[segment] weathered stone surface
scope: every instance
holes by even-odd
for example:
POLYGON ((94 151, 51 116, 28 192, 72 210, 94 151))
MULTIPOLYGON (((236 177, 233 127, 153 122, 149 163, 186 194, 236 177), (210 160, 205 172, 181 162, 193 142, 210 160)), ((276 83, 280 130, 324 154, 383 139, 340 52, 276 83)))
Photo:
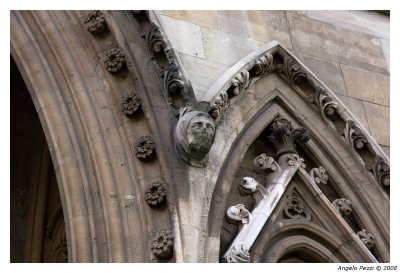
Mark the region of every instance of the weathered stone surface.
POLYGON ((381 41, 382 48, 384 55, 385 58, 387 63, 387 70, 390 74, 390 40, 384 39, 379 40, 381 41))
POLYGON ((346 86, 347 90, 348 96, 383 105, 389 106, 390 94, 390 78, 386 76, 368 71, 344 65, 341 65, 346 86))
POLYGON ((192 23, 172 18, 167 16, 162 15, 158 18, 160 18, 160 22, 173 48, 179 52, 199 57, 204 59, 204 55, 201 37, 200 27, 192 23), (179 35, 175 34, 179 33, 179 35))
POLYGON ((309 11, 287 11, 289 12, 293 12, 297 14, 306 16, 308 18, 331 24, 332 25, 342 27, 354 31, 361 32, 388 39, 390 38, 390 29, 387 27, 390 20, 389 16, 378 13, 374 11, 357 11, 329 10, 321 11, 311 10, 309 11))
POLYGON ((387 156, 390 158, 390 146, 380 145, 380 146, 387 156))
POLYGON ((379 105, 366 102, 363 102, 367 118, 372 135, 376 140, 380 144, 390 146, 390 111, 389 107, 379 105))
POLYGON ((209 11, 193 10, 164 10, 159 12, 162 14, 176 19, 178 19, 190 22, 198 25, 204 27, 212 28, 217 29, 219 28, 218 15, 218 11, 208 10, 209 11))
POLYGON ((346 95, 347 94, 340 66, 338 63, 318 58, 303 54, 295 53, 299 58, 317 77, 321 79, 323 83, 327 85, 331 90, 337 94, 346 95))
POLYGON ((368 122, 366 116, 362 101, 360 100, 345 96, 339 95, 338 96, 338 97, 345 105, 350 111, 350 112, 354 114, 358 121, 364 126, 366 130, 370 131, 368 122))
POLYGON ((227 11, 219 11, 219 18, 222 31, 243 37, 265 42, 269 42, 273 40, 277 40, 284 46, 288 48, 292 48, 289 32, 285 15, 283 11, 246 11, 231 10, 227 11))
POLYGON ((202 34, 202 38, 204 47, 204 54, 206 59, 215 61, 221 64, 232 65, 245 56, 258 48, 264 43, 256 41, 252 39, 245 38, 219 31, 203 28, 201 30, 202 34))
POLYGON ((229 66, 210 61, 184 54, 179 54, 183 65, 189 76, 189 78, 196 96, 197 97, 207 90, 207 88, 211 86, 225 71, 229 69, 229 66))
POLYGON ((313 56, 336 61, 342 63, 359 67, 381 73, 387 73, 386 68, 386 64, 379 39, 373 36, 335 26, 309 19, 305 17, 287 13, 287 17, 292 40, 293 49, 304 53, 308 53, 312 52, 313 56))

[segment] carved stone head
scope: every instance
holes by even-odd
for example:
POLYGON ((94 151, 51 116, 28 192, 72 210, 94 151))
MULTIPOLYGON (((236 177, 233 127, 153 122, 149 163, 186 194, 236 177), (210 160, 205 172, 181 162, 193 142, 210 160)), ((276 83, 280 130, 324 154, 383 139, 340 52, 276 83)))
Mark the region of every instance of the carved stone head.
POLYGON ((175 147, 178 154, 186 163, 195 166, 204 166, 204 160, 210 149, 213 144, 215 133, 215 123, 211 116, 204 112, 191 110, 190 106, 181 110, 180 117, 175 130, 175 147))

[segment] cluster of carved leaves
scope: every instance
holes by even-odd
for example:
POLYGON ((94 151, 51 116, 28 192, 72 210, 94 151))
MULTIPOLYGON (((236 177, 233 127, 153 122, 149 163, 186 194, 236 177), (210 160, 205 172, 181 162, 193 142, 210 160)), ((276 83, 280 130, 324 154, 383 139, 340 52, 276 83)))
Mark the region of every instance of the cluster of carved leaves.
POLYGON ((150 135, 146 135, 148 136, 143 136, 139 138, 136 142, 135 148, 135 155, 141 160, 145 161, 150 160, 154 157, 155 153, 155 147, 156 147, 154 138, 150 135))
POLYGON ((104 63, 106 69, 111 73, 115 73, 123 69, 125 64, 125 55, 121 49, 117 48, 113 48, 107 52, 106 57, 104 63))
POLYGON ((101 34, 107 31, 107 25, 106 21, 105 16, 101 11, 95 10, 96 11, 92 11, 87 14, 84 20, 84 24, 87 30, 93 34, 101 34))
POLYGON ((132 115, 133 114, 138 111, 141 107, 141 99, 139 95, 136 93, 132 92, 122 98, 121 105, 121 109, 124 114, 128 116, 132 115))
POLYGON ((151 206, 155 206, 154 207, 162 205, 165 202, 166 198, 167 188, 165 183, 161 181, 157 181, 150 184, 145 192, 145 199, 147 203, 151 206))
POLYGON ((167 259, 171 257, 173 253, 174 239, 173 233, 169 230, 165 229, 162 229, 153 237, 151 241, 150 246, 152 252, 157 258, 162 259, 167 259))

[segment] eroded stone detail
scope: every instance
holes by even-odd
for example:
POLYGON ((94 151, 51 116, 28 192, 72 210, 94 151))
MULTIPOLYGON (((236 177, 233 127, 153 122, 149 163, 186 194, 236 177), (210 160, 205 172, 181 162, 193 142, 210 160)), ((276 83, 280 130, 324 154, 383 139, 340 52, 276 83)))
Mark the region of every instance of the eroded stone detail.
POLYGON ((167 259, 171 257, 173 253, 174 237, 171 231, 169 230, 163 229, 157 233, 156 234, 153 238, 151 242, 151 250, 152 252, 157 258, 162 259, 167 259))
POLYGON ((226 218, 229 223, 236 224, 245 224, 249 223, 251 213, 247 210, 243 204, 237 204, 239 205, 229 207, 226 213, 226 218))
POLYGON ((274 119, 272 123, 269 127, 270 133, 266 138, 271 141, 275 148, 277 152, 276 153, 275 158, 278 158, 281 154, 288 153, 293 153, 297 154, 295 143, 296 141, 307 142, 309 139, 308 130, 304 128, 299 128, 293 129, 291 122, 284 118, 278 116, 278 117, 274 119))
POLYGON ((275 70, 275 67, 273 63, 273 55, 270 53, 266 53, 266 54, 257 59, 253 68, 254 70, 254 74, 258 76, 262 76, 261 75, 270 73, 275 70))
POLYGON ((283 65, 279 65, 279 72, 285 76, 289 83, 292 87, 297 88, 297 86, 302 80, 307 78, 307 73, 303 69, 292 57, 286 56, 285 55, 283 65))
POLYGON ((250 82, 249 80, 250 76, 248 71, 246 70, 242 70, 234 76, 235 77, 231 80, 231 84, 233 87, 233 94, 237 96, 238 95, 248 87, 250 82))
POLYGON ((130 93, 122 98, 121 104, 121 108, 123 112, 125 115, 129 116, 133 114, 138 111, 141 107, 141 99, 139 95, 133 92, 130 93))
POLYGON ((249 263, 250 261, 250 256, 249 249, 243 245, 237 245, 232 248, 228 255, 224 256, 225 257, 221 260, 224 262, 229 263, 249 263))
POLYGON ((332 98, 324 88, 319 85, 316 85, 315 88, 314 96, 311 97, 311 102, 316 104, 317 107, 321 114, 324 119, 329 119, 330 116, 334 115, 338 105, 332 98))
POLYGON ((172 63, 169 67, 165 73, 164 80, 164 90, 165 90, 171 95, 175 96, 180 94, 182 89, 184 88, 184 82, 183 77, 178 67, 175 63, 172 63))
POLYGON ((107 31, 108 29, 104 14, 100 11, 96 10, 88 13, 85 18, 84 21, 85 26, 87 30, 93 34, 101 34, 107 31))
POLYGON ((288 164, 291 166, 295 166, 303 168, 307 167, 306 166, 304 162, 304 159, 298 156, 298 154, 289 154, 288 157, 288 164))
POLYGON ((321 183, 323 184, 327 184, 328 179, 328 175, 326 174, 326 170, 321 166, 318 168, 314 168, 310 170, 309 174, 313 181, 317 184, 321 183))
POLYGON ((253 162, 253 165, 256 172, 263 172, 270 171, 274 172, 278 170, 280 167, 278 163, 271 157, 269 157, 265 154, 263 153, 255 158, 253 162))
POLYGON ((362 231, 357 232, 357 235, 361 240, 365 246, 369 249, 371 249, 375 244, 375 238, 370 232, 365 229, 360 230, 362 231))
POLYGON ((355 123, 353 120, 348 120, 346 124, 346 127, 344 133, 347 142, 353 149, 354 150, 359 150, 365 147, 365 146, 368 142, 368 140, 362 131, 355 123))
POLYGON ((146 202, 151 206, 155 206, 154 207, 162 205, 165 202, 166 198, 167 188, 165 183, 161 181, 151 183, 148 187, 148 188, 145 193, 145 198, 146 202))
POLYGON ((353 209, 351 201, 345 198, 341 198, 334 200, 332 203, 335 208, 340 214, 342 216, 347 216, 351 214, 353 209))
POLYGON ((284 209, 284 214, 287 218, 294 219, 302 219, 309 220, 311 219, 311 215, 305 207, 303 203, 299 198, 295 197, 290 197, 292 198, 289 198, 286 205, 284 209))
POLYGON ((226 91, 222 91, 216 96, 210 104, 210 110, 209 112, 212 118, 214 119, 218 118, 223 111, 227 108, 228 104, 228 93, 227 95, 226 91))
POLYGON ((382 156, 378 155, 375 158, 375 160, 373 170, 374 175, 377 182, 381 185, 385 187, 389 187, 390 185, 390 165, 386 162, 382 156))
POLYGON ((215 122, 208 114, 201 111, 192 110, 190 107, 183 108, 180 113, 180 117, 175 130, 175 147, 178 154, 185 162, 197 167, 203 166, 206 156, 213 145, 215 134, 215 122))
POLYGON ((105 64, 105 68, 111 73, 115 73, 123 69, 125 65, 125 55, 121 49, 117 48, 114 48, 107 52, 106 57, 104 63, 105 64))
POLYGON ((150 30, 147 36, 147 44, 149 49, 153 54, 161 52, 166 46, 166 44, 158 27, 156 24, 152 23, 150 30))
POLYGON ((136 141, 136 143, 135 148, 136 146, 135 154, 140 160, 144 161, 148 161, 154 158, 155 154, 155 141, 153 137, 154 136, 149 135, 141 137, 136 141))

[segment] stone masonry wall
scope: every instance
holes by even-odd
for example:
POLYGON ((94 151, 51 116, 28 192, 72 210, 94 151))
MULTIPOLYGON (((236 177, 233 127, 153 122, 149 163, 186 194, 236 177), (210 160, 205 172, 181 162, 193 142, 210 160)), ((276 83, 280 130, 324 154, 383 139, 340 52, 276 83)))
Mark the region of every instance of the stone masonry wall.
POLYGON ((390 75, 390 16, 370 11, 234 11, 157 11, 156 15, 172 46, 179 56, 197 97, 206 91, 208 87, 232 65, 248 54, 275 39, 291 51, 338 96, 376 140, 390 157, 389 111, 390 75))

